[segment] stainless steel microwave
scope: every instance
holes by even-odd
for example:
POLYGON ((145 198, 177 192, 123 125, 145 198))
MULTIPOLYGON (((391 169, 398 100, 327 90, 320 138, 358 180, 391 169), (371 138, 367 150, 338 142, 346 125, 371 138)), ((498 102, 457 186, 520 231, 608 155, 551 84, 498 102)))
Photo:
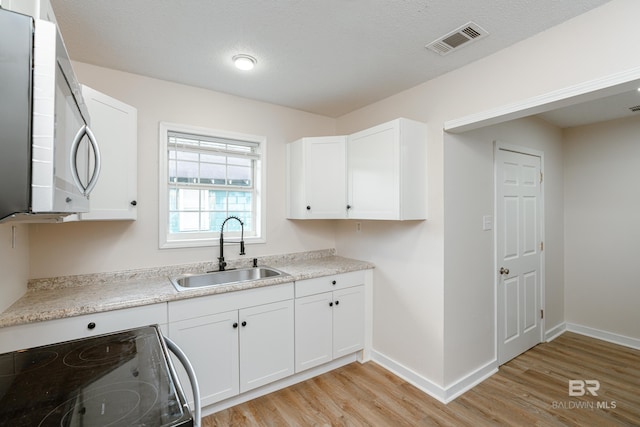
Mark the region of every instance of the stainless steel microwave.
POLYGON ((89 212, 89 196, 97 181, 100 170, 100 152, 94 136, 89 126, 90 120, 62 38, 55 24, 0 8, 0 222, 12 220, 32 221, 60 221, 65 215, 89 212))

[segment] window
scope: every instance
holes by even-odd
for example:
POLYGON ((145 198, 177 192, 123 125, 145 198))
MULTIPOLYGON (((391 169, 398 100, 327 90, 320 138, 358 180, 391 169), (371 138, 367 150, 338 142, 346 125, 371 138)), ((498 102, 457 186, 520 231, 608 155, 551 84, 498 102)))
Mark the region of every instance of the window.
MULTIPOLYGON (((213 245, 217 243, 222 223, 229 216, 238 216, 244 222, 244 236, 246 241, 263 241, 264 217, 262 208, 264 199, 261 189, 264 180, 262 163, 264 158, 265 138, 261 137, 165 123, 160 125, 160 247, 177 247, 213 245)), ((240 235, 241 225, 236 221, 229 221, 225 227, 225 236, 240 235)))

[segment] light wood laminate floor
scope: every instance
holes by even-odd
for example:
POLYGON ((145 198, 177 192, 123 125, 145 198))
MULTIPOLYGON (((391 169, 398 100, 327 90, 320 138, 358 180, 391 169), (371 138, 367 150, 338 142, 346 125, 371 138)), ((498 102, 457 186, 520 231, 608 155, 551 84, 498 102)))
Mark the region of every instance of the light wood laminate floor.
MULTIPOLYGON (((354 363, 304 382, 214 414, 203 419, 202 427, 226 426, 423 426, 640 426, 640 351, 635 350, 567 332, 550 343, 541 344, 500 367, 499 372, 447 405, 443 404, 372 362, 364 364, 354 363), (597 380, 601 384, 596 396, 569 396, 569 380, 597 380)), ((580 387, 576 387, 574 394, 579 392, 580 387)))

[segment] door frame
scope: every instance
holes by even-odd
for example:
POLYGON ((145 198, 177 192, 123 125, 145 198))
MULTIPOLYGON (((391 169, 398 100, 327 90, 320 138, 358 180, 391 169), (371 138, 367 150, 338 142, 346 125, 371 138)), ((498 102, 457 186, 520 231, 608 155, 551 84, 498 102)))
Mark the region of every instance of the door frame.
MULTIPOLYGON (((539 150, 528 147, 520 146, 506 143, 500 140, 494 140, 494 186, 493 190, 494 194, 494 218, 497 218, 498 203, 497 196, 498 192, 497 187, 499 180, 497 175, 498 171, 497 155, 499 150, 514 152, 527 155, 535 156, 540 158, 540 171, 543 177, 540 187, 540 229, 541 241, 544 242, 545 238, 545 201, 544 156, 544 151, 539 150)), ((499 224, 494 223, 493 232, 493 247, 494 297, 494 315, 495 359, 499 365, 499 358, 498 347, 499 343, 498 330, 498 288, 501 278, 499 273, 497 236, 499 224)), ((545 262, 546 252, 544 249, 540 251, 540 306, 544 314, 545 308, 545 262)), ((541 320, 540 336, 539 343, 545 342, 546 330, 546 314, 541 320)))

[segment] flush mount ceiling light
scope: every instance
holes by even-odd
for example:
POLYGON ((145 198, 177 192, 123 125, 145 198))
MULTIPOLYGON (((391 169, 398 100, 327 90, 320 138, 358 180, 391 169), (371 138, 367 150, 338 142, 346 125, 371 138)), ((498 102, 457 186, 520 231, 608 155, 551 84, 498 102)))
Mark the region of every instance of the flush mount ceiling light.
POLYGON ((239 69, 245 71, 252 70, 255 66, 257 62, 256 58, 249 55, 243 54, 234 55, 232 59, 235 66, 239 69))

